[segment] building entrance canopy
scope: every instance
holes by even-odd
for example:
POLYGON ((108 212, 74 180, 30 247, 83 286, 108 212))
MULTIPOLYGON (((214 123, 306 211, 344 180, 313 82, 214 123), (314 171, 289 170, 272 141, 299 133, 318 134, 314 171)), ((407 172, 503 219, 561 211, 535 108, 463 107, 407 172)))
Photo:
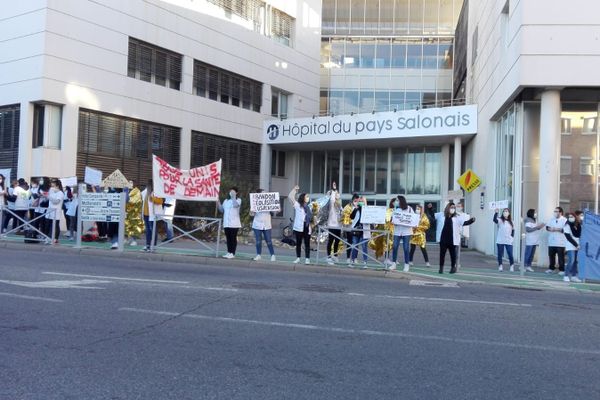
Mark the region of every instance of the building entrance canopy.
POLYGON ((285 144, 320 143, 347 141, 437 137, 444 136, 473 135, 477 133, 477 105, 460 106, 391 112, 387 112, 307 118, 295 118, 283 120, 268 120, 264 122, 265 143, 274 145, 285 144))

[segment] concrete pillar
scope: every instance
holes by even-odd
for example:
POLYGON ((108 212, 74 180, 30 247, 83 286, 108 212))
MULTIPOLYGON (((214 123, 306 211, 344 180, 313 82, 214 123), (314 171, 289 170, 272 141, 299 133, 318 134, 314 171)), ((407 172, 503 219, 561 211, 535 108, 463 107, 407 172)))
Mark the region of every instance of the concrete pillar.
POLYGON ((461 137, 459 136, 454 138, 454 153, 453 186, 453 190, 456 190, 460 189, 460 185, 456 182, 461 175, 462 153, 462 144, 461 137))
POLYGON ((538 216, 541 221, 546 221, 552 217, 553 210, 559 203, 560 161, 561 136, 560 127, 561 110, 560 93, 559 89, 548 89, 542 93, 541 100, 540 129, 540 158, 539 165, 538 216))
MULTIPOLYGON (((31 176, 32 142, 33 112, 33 104, 24 100, 20 105, 19 137, 18 162, 17 169, 16 174, 17 178, 24 178, 28 181, 31 176)), ((7 182, 10 181, 10 177, 8 177, 7 182)))
POLYGON ((270 190, 271 165, 271 145, 264 143, 261 146, 261 154, 260 177, 260 188, 266 191, 270 190))

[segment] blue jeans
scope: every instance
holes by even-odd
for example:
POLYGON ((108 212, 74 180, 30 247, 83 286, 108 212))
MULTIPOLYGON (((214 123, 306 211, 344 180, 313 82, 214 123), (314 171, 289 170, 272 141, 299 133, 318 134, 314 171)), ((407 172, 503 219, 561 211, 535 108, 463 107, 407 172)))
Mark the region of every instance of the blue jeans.
POLYGON ((513 245, 499 244, 497 244, 497 253, 498 265, 502 265, 502 263, 504 252, 504 248, 506 248, 507 254, 509 259, 510 265, 514 265, 513 250, 513 245))
MULTIPOLYGON (((153 221, 150 221, 148 216, 143 216, 144 220, 146 239, 146 246, 149 247, 151 246, 151 243, 153 235, 153 221)), ((154 237, 154 244, 156 244, 156 234, 154 237)))
POLYGON ((576 267, 578 255, 578 251, 576 250, 570 250, 566 252, 568 261, 567 264, 565 268, 565 276, 569 277, 576 276, 577 274, 577 269, 576 267))
POLYGON ((411 235, 406 236, 394 236, 393 242, 392 257, 392 262, 397 262, 398 254, 398 249, 401 240, 403 244, 404 263, 409 265, 410 259, 410 243, 411 235))
POLYGON ((524 262, 524 266, 527 267, 531 267, 535 254, 537 246, 538 245, 527 245, 525 249, 524 262))
MULTIPOLYGON (((368 253, 368 239, 364 239, 363 240, 362 235, 356 235, 356 234, 352 236, 352 245, 356 246, 360 244, 362 248, 363 258, 364 262, 368 260, 367 251, 368 253)), ((358 255, 358 246, 352 248, 352 255, 351 259, 353 260, 357 259, 358 255)))
POLYGON ((163 220, 165 226, 166 236, 166 240, 170 240, 173 239, 174 235, 173 221, 171 220, 165 220, 167 219, 163 220))
POLYGON ((256 251, 257 255, 260 255, 262 251, 262 236, 267 244, 268 249, 271 256, 275 255, 272 243, 271 235, 272 231, 270 230, 263 230, 253 229, 255 235, 256 247, 256 251))

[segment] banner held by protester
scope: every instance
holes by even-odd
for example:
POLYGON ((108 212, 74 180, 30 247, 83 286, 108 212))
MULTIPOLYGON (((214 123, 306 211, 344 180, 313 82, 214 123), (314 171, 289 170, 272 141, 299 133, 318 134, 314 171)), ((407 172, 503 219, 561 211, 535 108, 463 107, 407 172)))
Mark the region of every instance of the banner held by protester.
POLYGON ((221 180, 221 169, 222 159, 207 165, 185 170, 180 169, 173 166, 155 155, 153 155, 153 188, 155 196, 165 198, 167 197, 181 200, 202 201, 217 201, 219 195, 221 180))
POLYGON ((579 277, 582 279, 600 281, 600 215, 596 215, 587 211, 584 216, 584 223, 580 240, 579 263, 579 277))

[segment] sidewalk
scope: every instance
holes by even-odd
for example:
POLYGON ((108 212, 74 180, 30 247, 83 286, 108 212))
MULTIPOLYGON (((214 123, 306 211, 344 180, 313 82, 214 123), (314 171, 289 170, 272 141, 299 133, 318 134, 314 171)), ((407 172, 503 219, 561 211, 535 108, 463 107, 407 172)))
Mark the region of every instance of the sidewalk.
MULTIPOLYGON (((600 285, 585 283, 580 284, 563 282, 562 277, 556 274, 548 275, 542 272, 546 269, 538 269, 533 273, 527 273, 522 277, 516 265, 517 272, 509 273, 506 261, 505 272, 498 272, 495 257, 485 255, 476 251, 462 249, 461 254, 461 266, 458 273, 449 275, 449 254, 446 258, 445 274, 438 274, 439 264, 438 248, 436 244, 427 244, 431 267, 426 267, 419 249, 415 253, 415 264, 408 273, 401 272, 403 264, 399 264, 399 271, 393 272, 386 271, 383 266, 370 260, 365 269, 362 265, 350 266, 346 263, 345 253, 340 256, 340 263, 333 266, 326 264, 325 244, 320 244, 319 259, 317 264, 317 251, 311 251, 311 265, 305 265, 303 256, 300 264, 292 264, 295 257, 295 249, 276 240, 274 240, 277 262, 271 262, 267 247, 263 242, 262 261, 252 261, 256 253, 254 244, 249 242, 239 242, 236 258, 231 260, 215 257, 215 253, 190 240, 182 239, 159 247, 152 253, 144 252, 142 245, 132 246, 126 245, 123 253, 110 249, 110 242, 92 242, 82 243, 82 249, 75 248, 75 242, 62 238, 59 244, 52 246, 41 244, 24 244, 22 236, 10 236, 0 241, 0 248, 48 252, 72 252, 79 255, 110 256, 138 259, 195 264, 231 265, 251 267, 276 268, 287 270, 299 270, 316 272, 345 273, 392 278, 418 280, 419 284, 435 286, 445 283, 456 285, 461 283, 494 285, 526 290, 558 290, 575 291, 583 293, 600 293, 600 285)), ((219 245, 219 256, 225 254, 226 247, 224 241, 219 245)), ((214 248, 216 243, 207 243, 214 248)), ((403 256, 400 250, 399 259, 403 256)))

